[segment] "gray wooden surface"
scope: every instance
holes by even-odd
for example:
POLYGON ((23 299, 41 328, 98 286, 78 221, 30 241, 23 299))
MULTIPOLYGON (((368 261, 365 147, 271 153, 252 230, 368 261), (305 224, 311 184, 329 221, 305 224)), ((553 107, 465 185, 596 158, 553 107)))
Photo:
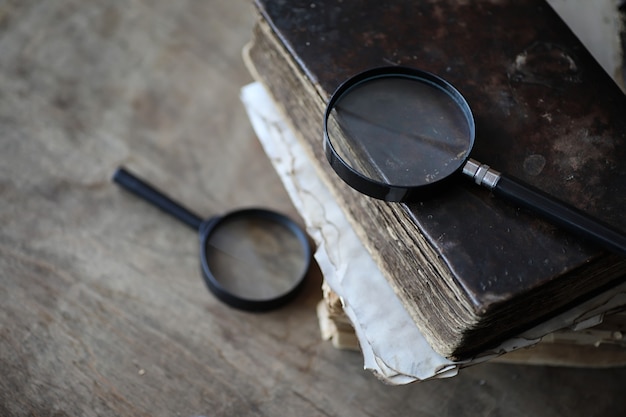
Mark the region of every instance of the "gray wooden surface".
POLYGON ((233 208, 256 205, 274 208, 297 217, 250 127, 238 97, 240 87, 251 80, 240 58, 241 49, 250 36, 254 15, 247 1, 135 1, 21 0, 0 3, 0 416, 465 416, 614 416, 626 414, 623 392, 625 369, 591 370, 486 364, 465 370, 454 379, 397 387, 384 386, 362 368, 360 355, 337 350, 320 339, 314 308, 321 296, 319 274, 311 273, 304 294, 283 310, 257 315, 232 310, 216 301, 206 290, 198 269, 198 243, 194 233, 111 184, 110 177, 118 164, 125 164, 203 215, 222 213, 233 208))

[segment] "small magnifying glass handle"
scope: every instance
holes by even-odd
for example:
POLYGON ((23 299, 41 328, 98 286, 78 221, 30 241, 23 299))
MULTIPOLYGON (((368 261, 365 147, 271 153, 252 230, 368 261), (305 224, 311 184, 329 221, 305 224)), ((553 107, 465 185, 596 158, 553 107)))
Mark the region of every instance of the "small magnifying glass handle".
POLYGON ((113 177, 113 181, 134 194, 152 204, 166 213, 181 221, 196 231, 198 231, 203 221, 203 219, 171 199, 163 193, 139 178, 122 167, 118 168, 113 177))
POLYGON ((557 199, 542 191, 521 181, 500 173, 470 158, 463 168, 463 173, 472 178, 478 184, 490 188, 495 195, 516 205, 533 211, 555 224, 598 244, 615 253, 626 255, 626 235, 612 227, 598 220, 578 209, 557 199))

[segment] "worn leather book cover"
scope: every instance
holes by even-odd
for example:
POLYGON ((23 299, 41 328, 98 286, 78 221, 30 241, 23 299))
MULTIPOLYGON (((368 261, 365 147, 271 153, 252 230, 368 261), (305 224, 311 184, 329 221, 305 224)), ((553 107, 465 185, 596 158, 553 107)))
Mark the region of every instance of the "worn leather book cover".
POLYGON ((518 178, 625 231, 626 219, 623 213, 626 191, 626 97, 544 0, 483 0, 474 2, 395 0, 387 2, 361 1, 300 1, 256 0, 260 18, 247 54, 253 75, 264 83, 311 153, 321 178, 326 182, 375 261, 433 348, 448 358, 463 358, 489 347, 623 280, 626 260, 590 244, 525 211, 499 200, 462 177, 432 198, 407 204, 387 203, 361 195, 344 184, 327 164, 323 150, 323 113, 328 98, 341 82, 364 69, 388 65, 410 66, 438 74, 456 86, 470 103, 478 132, 472 156, 518 178))

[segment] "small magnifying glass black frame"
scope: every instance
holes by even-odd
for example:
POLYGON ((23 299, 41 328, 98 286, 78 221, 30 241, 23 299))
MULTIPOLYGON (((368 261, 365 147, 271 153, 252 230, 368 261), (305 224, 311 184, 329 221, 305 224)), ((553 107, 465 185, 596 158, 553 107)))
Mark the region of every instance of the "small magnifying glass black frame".
MULTIPOLYGON (((469 104, 458 90, 445 80, 431 73, 408 67, 394 66, 374 68, 355 75, 340 85, 329 100, 324 117, 324 151, 329 163, 338 176, 353 188, 371 197, 391 202, 407 202, 426 197, 431 193, 456 177, 458 173, 470 178, 477 184, 489 188, 494 194, 516 205, 533 211, 560 227, 566 229, 615 253, 626 255, 626 236, 623 232, 544 192, 519 180, 497 171, 469 157, 475 140, 475 123, 469 104), (446 167, 446 174, 431 181, 416 178, 414 183, 389 180, 383 175, 375 175, 371 173, 383 169, 376 165, 388 162, 384 158, 374 155, 382 149, 379 142, 375 150, 365 150, 364 154, 376 157, 361 162, 359 152, 350 154, 351 161, 346 160, 338 150, 347 143, 351 146, 364 148, 379 140, 368 133, 368 142, 348 133, 344 136, 341 124, 349 125, 349 116, 361 123, 367 123, 367 119, 379 112, 369 110, 363 114, 349 115, 350 110, 341 108, 345 102, 353 103, 345 106, 353 106, 355 101, 367 99, 367 87, 377 82, 381 91, 380 80, 405 80, 409 88, 412 83, 429 91, 432 96, 440 94, 453 110, 458 124, 462 125, 464 133, 460 139, 465 141, 466 148, 461 152, 455 152, 446 167), (330 134, 331 129, 341 131, 334 134, 330 134), (349 96, 360 89, 360 93, 349 96), (345 120, 341 118, 340 113, 344 114, 345 120), (361 170, 360 165, 368 167, 361 170), (359 100, 352 99, 358 96, 359 100)), ((410 151, 411 146, 403 145, 409 151, 403 157, 403 168, 412 163, 410 158, 422 151, 415 147, 412 155, 410 151)), ((393 136, 404 138, 408 135, 401 132, 392 132, 384 140, 390 141, 388 148, 393 148, 393 136)), ((387 133, 396 126, 383 126, 387 133)), ((415 125, 429 123, 426 118, 415 125)), ((380 127, 373 124, 370 130, 380 127)), ((389 110, 381 108, 381 114, 389 110)), ((432 143, 438 139, 426 139, 432 143)), ((420 101, 418 96, 411 101, 420 101)), ((410 139, 421 139, 416 136, 410 139)), ((424 105, 428 107, 428 99, 424 105)))
POLYGON ((218 299, 234 308, 250 311, 267 311, 281 307, 293 299, 302 287, 309 269, 312 252, 311 246, 307 235, 298 224, 286 216, 271 210, 256 208, 243 209, 230 212, 222 216, 216 216, 204 220, 167 196, 162 192, 122 167, 114 172, 113 181, 128 191, 143 199, 182 222, 199 233, 200 243, 200 263, 204 279, 208 288, 218 299), (290 277, 291 287, 270 297, 262 298, 250 298, 239 295, 223 286, 212 269, 210 260, 207 255, 207 246, 213 235, 222 225, 239 220, 250 220, 268 223, 274 223, 283 227, 296 238, 302 258, 299 261, 302 267, 297 276, 290 277))

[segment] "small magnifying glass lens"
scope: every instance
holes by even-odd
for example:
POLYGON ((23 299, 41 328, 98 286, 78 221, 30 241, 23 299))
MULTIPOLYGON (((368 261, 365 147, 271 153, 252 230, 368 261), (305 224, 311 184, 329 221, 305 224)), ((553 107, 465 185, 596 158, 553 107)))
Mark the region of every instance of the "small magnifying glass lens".
POLYGON ((207 266, 216 283, 229 293, 243 299, 258 301, 271 299, 287 293, 299 284, 301 277, 308 267, 308 255, 298 235, 286 224, 273 218, 252 213, 252 215, 237 215, 224 217, 208 234, 205 245, 207 266))

